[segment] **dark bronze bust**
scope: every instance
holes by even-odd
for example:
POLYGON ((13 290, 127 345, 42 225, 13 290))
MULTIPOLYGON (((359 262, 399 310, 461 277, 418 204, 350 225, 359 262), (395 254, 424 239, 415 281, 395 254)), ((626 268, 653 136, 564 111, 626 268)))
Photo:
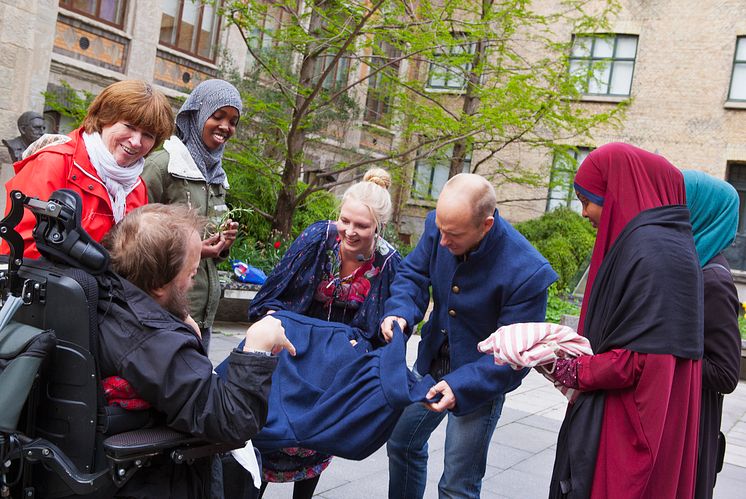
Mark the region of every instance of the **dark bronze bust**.
POLYGON ((2 141, 7 148, 13 163, 20 160, 23 152, 28 146, 43 135, 45 131, 45 125, 44 118, 38 113, 31 111, 26 111, 18 119, 17 124, 20 135, 14 138, 8 140, 4 139, 2 141))

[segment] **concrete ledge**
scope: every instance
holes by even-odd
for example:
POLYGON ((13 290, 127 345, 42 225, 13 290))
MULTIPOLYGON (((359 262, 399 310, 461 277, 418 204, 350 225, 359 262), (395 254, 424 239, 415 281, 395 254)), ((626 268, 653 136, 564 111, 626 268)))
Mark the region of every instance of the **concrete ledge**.
POLYGON ((222 294, 222 298, 225 299, 252 300, 257 294, 258 290, 248 289, 223 289, 222 294))
POLYGON ((235 322, 246 322, 248 319, 248 308, 251 301, 256 295, 261 286, 253 284, 243 283, 233 280, 230 272, 219 272, 222 293, 215 319, 216 321, 235 322))

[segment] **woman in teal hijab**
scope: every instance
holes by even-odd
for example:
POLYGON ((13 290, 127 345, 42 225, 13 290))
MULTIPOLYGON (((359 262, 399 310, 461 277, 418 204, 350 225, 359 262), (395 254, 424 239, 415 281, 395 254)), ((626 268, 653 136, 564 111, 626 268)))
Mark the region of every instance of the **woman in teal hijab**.
POLYGON ((725 181, 719 180, 703 172, 691 170, 683 170, 687 200, 695 243, 701 266, 705 266, 711 259, 733 243, 738 225, 738 220, 739 197, 734 187, 725 181))
POLYGON ((704 295, 704 355, 702 365, 702 390, 697 477, 695 498, 711 498, 717 473, 723 462, 718 463, 719 447, 724 451, 725 440, 720 431, 723 394, 733 392, 738 382, 740 359, 740 335, 738 327, 739 301, 727 261, 721 252, 734 241, 738 224, 739 198, 735 189, 728 183, 701 172, 685 170, 683 174, 685 181, 687 204, 691 214, 691 220, 696 249, 703 269, 704 295))

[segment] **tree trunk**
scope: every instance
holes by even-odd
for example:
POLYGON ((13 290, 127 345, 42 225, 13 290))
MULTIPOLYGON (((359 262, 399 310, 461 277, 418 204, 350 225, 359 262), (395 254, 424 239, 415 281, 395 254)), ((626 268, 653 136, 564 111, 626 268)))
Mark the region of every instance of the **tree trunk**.
MULTIPOLYGON (((481 64, 485 57, 486 43, 484 40, 479 40, 476 44, 472 61, 471 70, 468 74, 462 110, 462 116, 471 116, 476 114, 479 108, 479 97, 475 95, 475 90, 480 88, 481 81, 481 64)), ((466 138, 454 142, 448 177, 451 178, 456 175, 463 172, 464 162, 467 153, 469 152, 467 139, 466 138)), ((482 8, 481 17, 483 21, 492 8, 494 0, 482 0, 482 8)))
MULTIPOLYGON (((282 175, 282 185, 275 208, 272 229, 279 232, 285 237, 290 237, 294 214, 297 207, 297 185, 300 178, 306 135, 304 124, 306 111, 308 107, 304 105, 307 97, 301 92, 296 92, 293 111, 292 124, 288 132, 286 155, 282 175)), ((313 71, 317 59, 315 43, 311 43, 307 48, 307 52, 301 63, 299 75, 299 88, 310 88, 313 84, 313 71)), ((324 21, 315 9, 311 17, 309 30, 312 34, 324 21)))
MULTIPOLYGON (((453 143, 453 149, 450 164, 448 178, 452 177, 463 172, 465 158, 468 152, 468 143, 466 137, 453 143)), ((469 116, 473 115, 478 111, 479 105, 479 98, 473 94, 479 79, 480 78, 473 70, 469 75, 466 92, 464 96, 464 102, 462 110, 462 116, 469 116)), ((478 42, 475 51, 475 66, 481 59, 482 43, 478 42)))

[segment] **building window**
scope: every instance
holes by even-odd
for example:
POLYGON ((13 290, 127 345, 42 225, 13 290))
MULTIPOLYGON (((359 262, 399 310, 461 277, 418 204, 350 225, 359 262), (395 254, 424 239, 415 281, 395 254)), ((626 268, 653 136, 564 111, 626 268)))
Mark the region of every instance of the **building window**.
MULTIPOLYGON (((475 43, 463 43, 454 45, 450 47, 440 48, 435 51, 433 60, 430 64, 428 73, 427 88, 439 90, 455 90, 460 91, 465 89, 468 75, 472 68, 472 63, 475 50, 475 43)), ((460 35, 454 35, 454 38, 458 39, 460 35)))
POLYGON ((578 213, 582 213, 582 206, 575 193, 573 183, 575 175, 579 166, 588 155, 591 149, 587 148, 580 147, 575 150, 571 150, 564 153, 555 153, 551 170, 549 188, 546 211, 550 211, 558 207, 567 207, 578 213))
POLYGON ((737 41, 733 67, 732 76, 729 94, 729 100, 742 101, 746 101, 746 37, 738 37, 737 41))
POLYGON ((746 234, 746 163, 729 162, 727 170, 728 173, 727 180, 737 191, 739 198, 739 220, 737 233, 746 234))
POLYGON ((368 122, 386 126, 387 125, 389 116, 389 107, 392 99, 393 79, 397 78, 400 66, 399 61, 393 62, 401 56, 401 52, 391 45, 386 42, 381 42, 377 48, 380 52, 381 56, 373 56, 370 67, 372 71, 387 64, 390 64, 369 78, 364 120, 368 122))
POLYGON ((630 92, 636 55, 638 37, 630 35, 603 35, 599 36, 574 36, 570 59, 570 74, 577 79, 577 88, 580 93, 587 95, 629 96, 630 92))
POLYGON ((162 15, 159 41, 163 44, 195 56, 212 61, 216 56, 219 16, 216 9, 221 6, 221 1, 203 4, 198 0, 162 0, 162 15))
MULTIPOLYGON (((340 89, 346 86, 348 82, 348 78, 350 61, 349 57, 344 55, 337 60, 333 69, 328 74, 322 83, 322 87, 327 90, 340 89)), ((314 62, 314 68, 313 73, 315 82, 322 74, 334 60, 335 56, 334 54, 319 55, 314 62)))
POLYGON ((263 59, 277 57, 281 56, 281 51, 272 53, 280 46, 274 38, 276 33, 280 30, 283 25, 287 24, 290 14, 285 9, 273 9, 261 14, 257 14, 256 23, 249 27, 250 31, 248 44, 252 51, 247 51, 246 70, 247 74, 257 69, 256 64, 256 60, 252 52, 263 59))
POLYGON ((723 253, 732 269, 742 270, 746 270, 746 163, 729 161, 727 165, 727 180, 737 191, 739 198, 739 218, 738 227, 735 239, 732 245, 725 249, 723 253))
POLYGON ((124 25, 124 15, 127 4, 127 0, 60 0, 59 5, 69 10, 80 13, 97 20, 120 27, 124 25))
MULTIPOLYGON (((451 145, 450 147, 441 149, 429 157, 418 159, 415 163, 415 170, 413 180, 412 193, 412 197, 418 199, 425 199, 432 200, 437 199, 444 185, 448 179, 451 158, 453 154, 453 149, 451 145)), ((467 153, 464 159, 464 163, 462 172, 469 173, 471 166, 471 153, 467 153)))

